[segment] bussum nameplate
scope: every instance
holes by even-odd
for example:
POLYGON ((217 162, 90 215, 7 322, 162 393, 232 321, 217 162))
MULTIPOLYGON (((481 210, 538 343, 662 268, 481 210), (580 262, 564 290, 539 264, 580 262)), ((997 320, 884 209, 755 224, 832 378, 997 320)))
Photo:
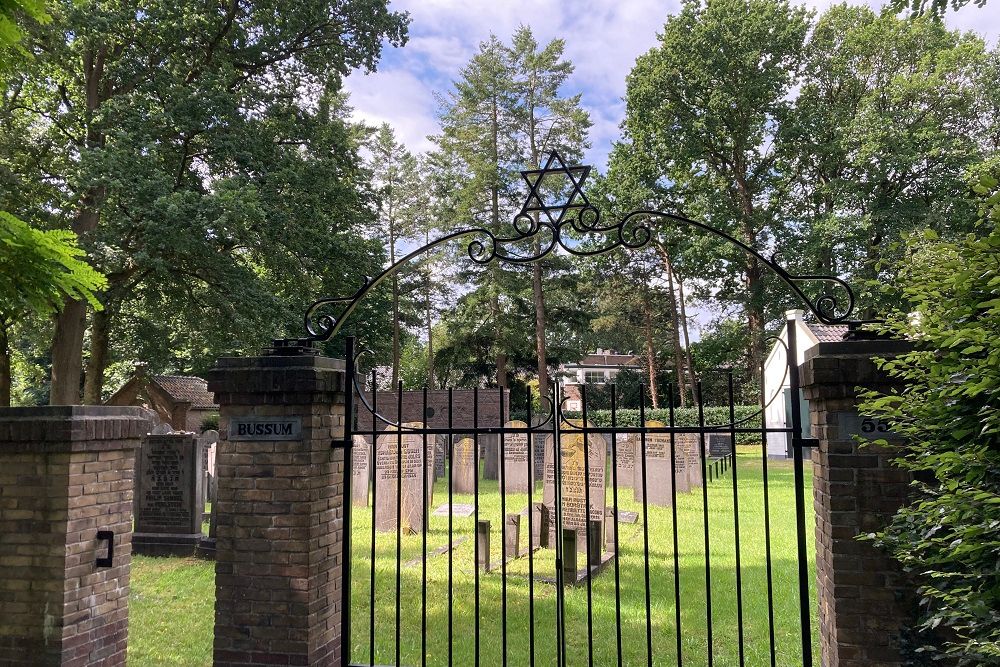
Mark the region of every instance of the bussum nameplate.
POLYGON ((301 440, 302 434, 301 417, 247 417, 231 419, 229 425, 229 441, 284 441, 301 440))

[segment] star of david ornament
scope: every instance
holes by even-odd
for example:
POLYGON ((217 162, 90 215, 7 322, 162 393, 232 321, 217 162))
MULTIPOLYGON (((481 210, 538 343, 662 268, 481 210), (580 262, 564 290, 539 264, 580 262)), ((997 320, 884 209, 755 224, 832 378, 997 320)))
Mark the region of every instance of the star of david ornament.
POLYGON ((591 204, 580 187, 591 170, 591 166, 567 166, 558 152, 553 151, 541 169, 520 171, 521 175, 529 186, 529 193, 522 207, 521 214, 543 213, 553 225, 559 224, 570 210, 586 208, 591 204))

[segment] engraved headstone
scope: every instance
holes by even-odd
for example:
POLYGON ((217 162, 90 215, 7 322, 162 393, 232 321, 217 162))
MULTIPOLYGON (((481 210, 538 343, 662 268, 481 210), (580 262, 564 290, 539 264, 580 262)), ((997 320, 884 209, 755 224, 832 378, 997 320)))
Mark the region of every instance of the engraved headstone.
POLYGON ((423 435, 407 432, 406 428, 422 428, 422 423, 403 423, 404 429, 402 435, 392 426, 377 437, 375 456, 375 473, 377 484, 375 511, 376 529, 383 532, 396 531, 397 515, 397 502, 401 503, 401 514, 398 518, 401 530, 407 533, 416 533, 422 531, 425 508, 432 501, 431 492, 433 484, 433 447, 428 447, 426 453, 423 446, 423 435), (423 488, 425 479, 428 487, 428 497, 424 499, 423 488), (427 454, 427 467, 423 468, 427 454))
POLYGON ((189 555, 193 553, 200 538, 204 507, 203 500, 202 444, 193 433, 171 433, 146 436, 140 446, 134 500, 134 526, 133 547, 137 553, 156 555, 189 555))
POLYGON ((571 585, 576 583, 577 572, 578 568, 578 551, 580 548, 580 539, 579 534, 586 531, 579 531, 573 528, 564 528, 562 538, 563 578, 571 585))
POLYGON ((707 434, 708 446, 708 453, 710 457, 717 458, 722 458, 731 455, 733 450, 732 438, 731 434, 717 433, 707 434))
POLYGON ((520 514, 508 514, 506 520, 504 542, 504 560, 508 560, 516 558, 520 555, 519 545, 520 531, 520 514))
MULTIPOLYGON (((561 459, 557 461, 554 447, 547 447, 543 492, 543 501, 549 509, 550 518, 555 517, 556 477, 558 473, 561 482, 560 486, 562 527, 576 530, 580 550, 585 550, 588 531, 588 520, 603 522, 605 503, 606 446, 604 438, 598 434, 592 433, 585 439, 583 433, 567 425, 560 438, 561 459), (589 480, 589 511, 587 505, 588 487, 589 480)), ((554 532, 549 537, 554 541, 555 522, 550 522, 550 530, 554 532)))
POLYGON ((476 447, 472 438, 465 437, 458 440, 453 449, 452 474, 452 482, 454 493, 474 493, 477 467, 476 452, 476 447))
POLYGON ((618 433, 614 441, 617 484, 619 489, 630 489, 634 487, 635 467, 635 458, 636 444, 639 439, 639 435, 635 433, 618 433))
MULTIPOLYGON (((680 464, 684 459, 678 447, 676 462, 676 480, 671 473, 671 437, 669 433, 650 433, 645 435, 645 457, 643 453, 641 437, 635 440, 634 477, 634 497, 636 502, 643 502, 645 485, 647 504, 658 506, 671 506, 673 484, 676 482, 678 492, 687 491, 687 469, 680 464)), ((646 421, 646 428, 664 428, 665 424, 658 421, 646 421)))
POLYGON ((439 479, 444 477, 446 473, 446 461, 448 456, 447 445, 447 437, 441 434, 431 436, 436 444, 434 459, 435 463, 434 468, 434 478, 439 479))
MULTIPOLYGON (((528 467, 529 463, 528 438, 527 433, 509 433, 504 436, 503 443, 503 485, 505 493, 528 493, 528 467)), ((506 428, 527 428, 527 422, 516 420, 505 423, 506 428)))
POLYGON ((548 509, 544 503, 532 503, 532 524, 531 541, 533 547, 546 548, 550 546, 549 535, 550 537, 550 519, 548 509))
POLYGON ((369 485, 370 447, 364 436, 353 435, 351 491, 353 506, 368 507, 369 499, 369 485))
POLYGON ((479 439, 480 445, 482 450, 481 455, 484 462, 483 469, 483 478, 490 480, 499 480, 499 439, 497 435, 493 434, 482 434, 479 439))
POLYGON ((704 472, 700 450, 702 445, 701 436, 697 434, 679 434, 677 438, 678 456, 682 450, 687 461, 687 465, 688 481, 690 488, 701 487, 704 481, 704 472))

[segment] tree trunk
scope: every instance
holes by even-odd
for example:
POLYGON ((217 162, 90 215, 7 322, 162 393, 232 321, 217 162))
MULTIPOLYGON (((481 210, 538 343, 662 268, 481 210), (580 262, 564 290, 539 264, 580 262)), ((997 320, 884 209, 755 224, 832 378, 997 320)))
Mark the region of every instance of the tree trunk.
POLYGON ((102 396, 108 356, 109 342, 109 334, 111 323, 110 309, 106 306, 103 310, 95 312, 92 319, 90 347, 90 354, 87 365, 85 377, 83 403, 89 405, 100 405, 102 396))
MULTIPOLYGON (((426 307, 425 320, 427 335, 428 386, 433 389, 435 385, 434 351, 433 342, 432 299, 432 267, 428 261, 427 270, 425 276, 425 291, 426 307)), ((429 230, 425 230, 425 244, 429 244, 429 230)))
MULTIPOLYGON (((400 359, 401 355, 400 346, 399 301, 398 274, 393 271, 391 283, 392 315, 393 320, 392 329, 392 361, 391 386, 394 390, 398 385, 400 373, 400 359)), ((390 181, 390 197, 388 213, 389 226, 390 266, 394 265, 396 261, 395 247, 396 237, 395 225, 393 220, 392 191, 392 185, 390 181)))
POLYGON ((657 368, 655 352, 655 346, 653 338, 653 329, 652 308, 649 297, 648 291, 643 289, 643 311, 644 325, 643 330, 645 342, 649 385, 651 401, 653 409, 658 409, 660 406, 659 394, 656 380, 657 372, 657 368))
MULTIPOLYGON (((497 385, 502 388, 507 387, 508 380, 507 373, 507 353, 502 349, 499 310, 499 296, 495 288, 498 283, 496 276, 500 268, 496 262, 491 262, 489 270, 493 278, 491 301, 491 308, 493 317, 495 334, 494 343, 498 348, 495 358, 497 385)), ((492 157, 495 177, 499 180, 499 124, 497 99, 495 95, 492 99, 491 114, 492 157)), ((492 183, 491 190, 491 220, 493 233, 499 233, 500 217, 499 190, 499 181, 492 183)))
POLYGON ((499 353, 496 357, 497 379, 497 383, 499 387, 504 388, 508 387, 507 360, 507 355, 503 353, 499 353))
MULTIPOLYGON (((86 306, 84 302, 68 300, 56 317, 55 332, 51 350, 52 362, 50 392, 50 405, 74 405, 80 403, 80 384, 82 369, 82 353, 86 314, 86 306)), ((86 103, 87 125, 86 150, 98 150, 105 144, 105 137, 94 118, 99 107, 111 94, 111 86, 102 79, 109 48, 105 44, 84 52, 83 59, 84 79, 83 84, 86 103)), ((99 220, 100 210, 106 196, 106 187, 96 186, 85 190, 80 200, 80 206, 70 227, 79 237, 96 230, 99 220)))
POLYGON ((683 282, 680 276, 675 276, 678 286, 681 324, 684 340, 684 344, 685 358, 689 383, 691 389, 692 399, 696 401, 701 399, 696 398, 694 390, 695 374, 691 352, 691 346, 688 329, 688 320, 686 315, 685 294, 684 296, 683 282))
POLYGON ((674 285, 673 272, 669 257, 665 257, 665 261, 668 280, 668 287, 670 294, 670 310, 674 351, 673 355, 675 371, 680 400, 680 407, 686 407, 687 403, 686 378, 684 373, 683 356, 681 347, 680 320, 674 285))
POLYGON ((52 345, 52 360, 50 398, 50 405, 76 405, 80 403, 80 384, 82 369, 82 349, 85 325, 86 306, 84 302, 73 300, 65 303, 63 308, 56 317, 55 332, 52 345))
POLYGON ((0 325, 0 407, 10 407, 11 401, 12 371, 11 373, 11 356, 9 344, 8 329, 6 325, 0 325))
MULTIPOLYGON (((536 319, 535 326, 536 356, 537 360, 539 396, 548 396, 549 388, 549 382, 546 358, 546 344, 545 340, 546 318, 542 286, 542 270, 541 265, 537 262, 532 264, 532 276, 535 312, 536 319)), ((538 246, 537 240, 534 245, 538 246)))

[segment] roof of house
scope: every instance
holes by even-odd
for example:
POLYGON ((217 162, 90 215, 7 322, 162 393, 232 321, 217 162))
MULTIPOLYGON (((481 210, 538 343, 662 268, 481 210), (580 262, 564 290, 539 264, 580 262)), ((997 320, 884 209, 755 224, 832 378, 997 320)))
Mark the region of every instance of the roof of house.
POLYGON ((177 402, 190 403, 192 408, 213 409, 217 408, 213 396, 207 389, 207 383, 203 378, 192 376, 155 375, 151 379, 177 402))
POLYGON ((809 322, 804 322, 810 331, 817 339, 820 343, 831 342, 837 342, 841 341, 848 330, 848 325, 844 324, 836 324, 832 325, 809 322))

